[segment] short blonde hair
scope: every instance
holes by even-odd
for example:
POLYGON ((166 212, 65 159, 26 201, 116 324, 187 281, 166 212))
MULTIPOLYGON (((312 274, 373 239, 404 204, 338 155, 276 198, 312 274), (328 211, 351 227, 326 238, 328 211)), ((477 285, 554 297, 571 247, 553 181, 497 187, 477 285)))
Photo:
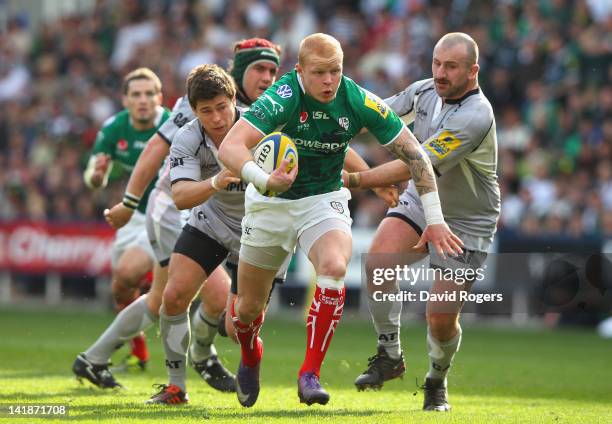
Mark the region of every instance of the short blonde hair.
POLYGON ((459 32, 455 32, 451 33, 447 33, 437 42, 435 47, 437 48, 438 46, 446 48, 451 48, 458 44, 462 44, 466 47, 467 53, 467 60, 469 65, 473 65, 478 63, 479 55, 479 50, 477 44, 472 37, 465 33, 459 32))
POLYGON ((330 35, 322 33, 314 33, 304 38, 300 43, 298 55, 298 62, 300 66, 304 66, 307 60, 311 55, 315 55, 319 57, 332 59, 337 58, 342 62, 343 60, 343 51, 339 41, 330 35))
POLYGON ((129 73, 124 77, 122 85, 122 94, 127 95, 129 87, 130 82, 134 80, 143 79, 153 81, 156 93, 160 93, 162 90, 162 85, 161 81, 157 75, 150 69, 145 67, 141 67, 134 70, 129 73))

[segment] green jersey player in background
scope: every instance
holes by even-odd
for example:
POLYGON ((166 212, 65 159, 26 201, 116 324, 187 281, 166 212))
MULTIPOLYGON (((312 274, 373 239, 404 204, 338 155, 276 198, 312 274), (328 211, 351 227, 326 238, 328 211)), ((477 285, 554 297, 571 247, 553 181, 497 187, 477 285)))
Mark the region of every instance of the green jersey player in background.
MULTIPOLYGON (((125 75, 122 86, 122 101, 125 109, 107 120, 98 134, 84 176, 85 183, 94 190, 106 186, 113 164, 119 165, 126 171, 131 172, 149 139, 169 116, 169 112, 161 106, 162 100, 162 85, 157 75, 148 68, 139 68, 125 75)), ((154 184, 150 183, 142 199, 127 196, 123 201, 137 210, 129 224, 117 231, 112 249, 112 294, 119 310, 123 309, 139 296, 140 284, 153 267, 154 257, 145 229, 145 210, 147 203, 147 197, 154 184)), ((142 333, 132 340, 132 355, 136 356, 139 365, 143 368, 148 358, 148 354, 142 333)))
POLYGON ((380 143, 408 163, 423 202, 428 224, 420 243, 431 241, 440 254, 461 252, 461 241, 450 231, 443 218, 431 163, 418 142, 397 116, 378 98, 342 75, 343 52, 338 40, 326 34, 312 34, 301 42, 296 70, 285 75, 259 98, 229 132, 219 149, 219 158, 230 170, 252 184, 247 188, 238 274, 238 296, 231 309, 232 317, 241 346, 241 359, 237 376, 237 396, 243 406, 252 406, 256 401, 260 390, 259 369, 263 353, 263 344, 258 335, 263 322, 263 309, 275 274, 287 255, 298 245, 313 263, 317 276, 317 286, 307 322, 306 356, 298 375, 298 394, 301 402, 327 404, 330 395, 321 387, 319 380, 320 368, 343 309, 345 293, 344 278, 352 247, 348 201, 351 195, 342 185, 341 173, 349 141, 365 127, 373 133, 380 143), (271 174, 267 174, 256 165, 250 151, 262 137, 278 128, 288 134, 296 143, 299 153, 299 165, 286 174, 286 160, 271 174), (268 190, 281 194, 277 197, 268 197, 259 193, 268 190))

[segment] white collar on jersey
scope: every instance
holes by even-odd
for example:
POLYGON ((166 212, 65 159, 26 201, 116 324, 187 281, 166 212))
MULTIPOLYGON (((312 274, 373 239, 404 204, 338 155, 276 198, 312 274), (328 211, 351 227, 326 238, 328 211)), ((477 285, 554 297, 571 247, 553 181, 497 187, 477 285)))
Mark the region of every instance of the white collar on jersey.
POLYGON ((204 140, 207 147, 208 148, 209 148, 212 153, 214 158, 218 165, 222 168, 224 168, 224 167, 218 158, 218 150, 211 138, 203 131, 201 125, 200 126, 201 131, 204 136, 204 140))
POLYGON ((442 108, 443 104, 443 102, 442 98, 438 96, 436 103, 436 104, 433 111, 432 122, 434 121, 440 112, 442 108))
POLYGON ((306 94, 305 93, 305 90, 303 84, 303 83, 299 74, 299 73, 296 72, 296 76, 299 84, 302 91, 302 93, 306 94))

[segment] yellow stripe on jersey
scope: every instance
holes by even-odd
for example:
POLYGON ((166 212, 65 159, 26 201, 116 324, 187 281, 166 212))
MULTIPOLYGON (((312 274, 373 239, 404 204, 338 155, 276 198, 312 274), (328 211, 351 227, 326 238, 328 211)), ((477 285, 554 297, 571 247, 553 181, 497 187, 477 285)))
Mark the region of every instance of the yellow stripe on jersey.
POLYGON ((381 100, 372 96, 369 92, 365 97, 365 103, 364 101, 365 106, 376 111, 385 119, 387 117, 389 109, 381 100))

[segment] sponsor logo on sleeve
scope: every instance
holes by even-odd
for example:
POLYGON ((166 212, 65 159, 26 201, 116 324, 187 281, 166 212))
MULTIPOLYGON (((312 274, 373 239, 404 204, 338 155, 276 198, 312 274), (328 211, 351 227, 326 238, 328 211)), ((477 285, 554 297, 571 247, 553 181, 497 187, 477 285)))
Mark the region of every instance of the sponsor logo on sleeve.
POLYGON ((365 103, 364 101, 365 106, 377 112, 386 120, 389 110, 388 106, 379 98, 371 93, 367 92, 365 98, 365 103))
POLYGON ((461 142, 458 138, 448 131, 444 131, 439 136, 435 138, 430 140, 424 144, 424 147, 431 151, 434 155, 440 159, 442 159, 458 148, 461 144, 461 142))
POLYGON ((276 92, 276 94, 280 96, 282 98, 287 98, 291 97, 293 93, 291 87, 286 84, 279 86, 276 92))
POLYGON ((184 158, 180 157, 170 157, 170 167, 173 168, 179 166, 184 166, 184 158))
POLYGON ((262 101, 261 100, 261 105, 268 113, 276 115, 276 114, 281 113, 284 111, 284 107, 270 96, 264 93, 261 97, 262 101), (262 100, 266 100, 270 103, 268 107, 265 101, 262 100))
POLYGON ((179 112, 174 116, 173 121, 176 126, 180 128, 184 126, 188 121, 189 120, 187 116, 186 116, 181 112, 179 112))
POLYGON ((260 106, 256 105, 252 105, 249 110, 256 118, 260 120, 264 120, 265 118, 265 114, 263 110, 260 106))

